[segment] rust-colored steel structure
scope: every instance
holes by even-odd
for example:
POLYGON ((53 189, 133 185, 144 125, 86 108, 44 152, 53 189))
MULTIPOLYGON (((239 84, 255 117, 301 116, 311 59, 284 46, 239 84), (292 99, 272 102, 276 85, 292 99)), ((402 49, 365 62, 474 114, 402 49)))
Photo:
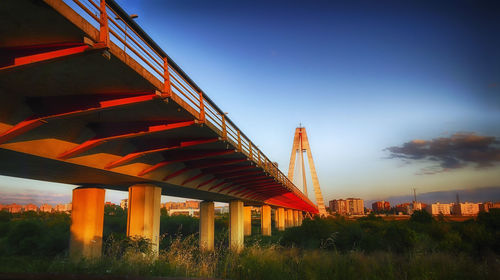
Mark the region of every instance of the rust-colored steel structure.
POLYGON ((295 164, 297 153, 300 157, 299 168, 301 172, 302 181, 303 187, 303 191, 307 197, 307 191, 306 174, 303 153, 307 152, 308 162, 317 204, 320 215, 326 215, 327 213, 325 207, 323 198, 320 187, 319 182, 314 163, 310 146, 309 144, 305 127, 298 127, 295 131, 289 167, 288 171, 288 175, 289 179, 293 181, 295 168, 295 164))
POLYGON ((0 174, 86 186, 102 186, 109 189, 124 190, 135 184, 150 184, 161 187, 162 194, 216 201, 227 202, 237 199, 251 205, 269 205, 316 214, 319 210, 225 114, 114 0, 4 0, 0 6, 0 135, 0 174))

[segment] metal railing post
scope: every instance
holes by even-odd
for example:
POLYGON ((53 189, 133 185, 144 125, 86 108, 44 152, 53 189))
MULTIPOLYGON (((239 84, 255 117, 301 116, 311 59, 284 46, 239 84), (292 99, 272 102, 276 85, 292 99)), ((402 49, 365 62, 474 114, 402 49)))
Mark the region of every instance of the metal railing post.
POLYGON ((252 161, 253 161, 253 155, 252 142, 249 141, 249 156, 252 161))
POLYGON ((106 2, 105 0, 101 0, 100 3, 100 24, 99 41, 106 46, 108 46, 109 40, 109 30, 107 13, 106 8, 106 2))
POLYGON ((163 93, 165 96, 166 97, 170 97, 171 95, 171 94, 170 75, 169 70, 168 58, 166 57, 163 58, 164 64, 163 68, 164 72, 164 86, 163 93))
POLYGON ((203 94, 200 90, 199 94, 200 110, 199 117, 199 121, 201 122, 205 122, 205 112, 204 101, 203 94))
POLYGON ((238 140, 237 138, 238 142, 238 149, 241 153, 242 149, 241 140, 241 134, 239 130, 237 130, 237 134, 238 140))
POLYGON ((222 129, 223 137, 226 141, 227 137, 227 132, 226 128, 225 115, 226 114, 222 113, 222 129))

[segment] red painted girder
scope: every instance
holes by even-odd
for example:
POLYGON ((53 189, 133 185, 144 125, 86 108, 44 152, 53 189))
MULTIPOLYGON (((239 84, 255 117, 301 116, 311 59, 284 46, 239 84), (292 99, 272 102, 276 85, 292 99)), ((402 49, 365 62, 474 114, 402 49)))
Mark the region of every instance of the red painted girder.
POLYGON ((242 177, 254 175, 260 174, 262 172, 258 171, 253 171, 255 172, 238 172, 226 174, 220 174, 216 176, 219 178, 223 178, 228 179, 242 177))
POLYGON ((190 170, 190 169, 185 167, 168 175, 163 178, 163 182, 164 181, 171 179, 180 175, 190 170))
POLYGON ((239 186, 237 186, 231 190, 227 193, 228 195, 236 191, 240 191, 240 190, 244 189, 244 187, 237 185, 239 186))
POLYGON ((245 182, 245 184, 256 183, 254 182, 265 181, 274 181, 274 179, 270 177, 266 176, 261 176, 255 177, 253 176, 249 178, 242 178, 233 180, 231 181, 240 183, 245 182))
POLYGON ((233 160, 221 160, 213 161, 206 163, 201 163, 189 164, 190 167, 194 168, 198 168, 202 169, 203 168, 214 167, 218 166, 231 165, 236 163, 245 162, 249 160, 247 159, 237 159, 233 160))
POLYGON ((193 125, 197 122, 194 121, 188 121, 184 122, 181 122, 169 124, 165 124, 149 126, 143 130, 138 132, 123 132, 116 135, 104 137, 96 137, 83 143, 72 149, 58 156, 59 159, 67 159, 75 156, 102 144, 107 141, 137 137, 153 133, 161 132, 176 129, 193 125))
POLYGON ((207 175, 208 174, 202 172, 190 178, 185 180, 186 181, 183 181, 181 185, 185 185, 185 184, 190 182, 199 178, 207 175))
POLYGON ((227 182, 223 181, 221 182, 220 182, 217 184, 209 188, 208 191, 210 191, 216 188, 225 184, 227 184, 227 182))
POLYGON ((219 193, 225 190, 230 188, 238 186, 235 184, 228 184, 230 185, 226 186, 218 191, 218 193, 219 193))
POLYGON ((244 198, 254 193, 254 191, 249 189, 245 189, 247 190, 244 190, 238 194, 239 196, 244 198))
POLYGON ((204 169, 205 172, 213 174, 220 174, 229 173, 237 171, 249 169, 256 168, 256 167, 252 165, 247 165, 249 166, 244 166, 226 167, 221 169, 221 168, 215 170, 213 169, 204 169))
POLYGON ((183 148, 215 142, 219 140, 219 138, 213 138, 211 139, 191 141, 184 141, 177 145, 172 145, 159 148, 146 150, 146 149, 129 154, 107 165, 104 169, 110 169, 124 164, 138 158, 148 154, 183 148))
POLYGON ((235 150, 226 150, 224 151, 210 152, 202 154, 198 154, 181 158, 172 160, 164 161, 163 161, 141 171, 138 175, 138 176, 142 176, 151 172, 159 168, 167 165, 172 163, 181 162, 206 158, 235 153, 235 150))
POLYGON ((198 189, 203 186, 208 184, 218 179, 215 177, 214 177, 201 183, 196 187, 198 189))
POLYGON ((237 196, 245 193, 250 191, 252 190, 244 187, 241 188, 241 189, 234 193, 234 196, 237 196))
MULTIPOLYGON (((45 61, 51 60, 68 56, 73 55, 80 54, 90 50, 99 49, 87 45, 81 42, 78 46, 74 44, 64 48, 56 50, 48 51, 43 52, 19 57, 15 57, 13 60, 13 64, 2 67, 0 69, 1 70, 12 68, 24 65, 45 61)), ((47 48, 44 45, 43 48, 47 48)))
MULTIPOLYGON (((123 98, 111 99, 107 96, 99 101, 88 104, 82 104, 82 106, 78 108, 74 108, 71 110, 60 113, 54 114, 47 113, 47 114, 37 116, 33 116, 17 124, 13 127, 0 135, 0 144, 1 144, 13 138, 31 130, 52 120, 67 117, 109 109, 121 106, 135 104, 149 101, 161 97, 154 93, 149 93, 136 96, 123 98)), ((89 96, 90 100, 93 97, 89 96)))

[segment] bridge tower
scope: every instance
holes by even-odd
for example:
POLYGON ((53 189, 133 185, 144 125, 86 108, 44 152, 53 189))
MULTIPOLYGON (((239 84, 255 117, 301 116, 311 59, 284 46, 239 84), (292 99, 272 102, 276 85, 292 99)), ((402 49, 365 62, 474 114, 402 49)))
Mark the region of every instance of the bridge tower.
POLYGON ((297 153, 300 157, 299 168, 302 176, 303 190, 304 194, 308 197, 306 178, 306 172, 304 162, 304 152, 307 152, 308 163, 313 184, 316 200, 318 206, 319 214, 323 216, 327 214, 326 211, 323 198, 320 187, 318 178, 312 156, 311 150, 309 144, 305 127, 298 126, 295 131, 294 139, 292 149, 289 167, 288 171, 288 175, 289 179, 293 182, 295 168, 295 164, 297 153))

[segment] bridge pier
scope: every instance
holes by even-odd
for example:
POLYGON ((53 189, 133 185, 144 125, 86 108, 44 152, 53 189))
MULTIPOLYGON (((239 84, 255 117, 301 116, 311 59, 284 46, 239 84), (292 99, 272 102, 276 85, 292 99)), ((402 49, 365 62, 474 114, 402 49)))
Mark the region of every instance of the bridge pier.
POLYGON ((302 211, 298 211, 298 225, 300 226, 302 225, 303 217, 303 213, 302 211))
POLYGON ((200 213, 199 211, 200 217, 199 226, 200 250, 213 251, 214 249, 214 202, 210 201, 204 201, 200 203, 200 213))
POLYGON ((159 246, 160 215, 161 201, 161 188, 153 185, 145 184, 140 184, 129 187, 129 199, 127 225, 127 236, 132 237, 140 237, 148 239, 151 243, 151 248, 154 254, 158 254, 159 246))
POLYGON ((82 257, 87 258, 101 257, 104 213, 105 190, 101 188, 76 188, 73 190, 72 201, 72 206, 70 234, 70 256, 73 258, 78 258, 82 257))
POLYGON ((251 213, 252 207, 250 206, 244 206, 244 236, 251 236, 252 233, 251 232, 252 228, 251 223, 251 213))
POLYGON ((263 205, 261 208, 261 234, 264 236, 271 236, 271 207, 268 205, 263 205))
POLYGON ((288 228, 293 227, 293 210, 291 209, 287 209, 286 212, 285 223, 285 227, 288 228))
POLYGON ((285 229, 285 209, 280 207, 281 208, 277 208, 276 212, 277 218, 277 227, 278 231, 284 231, 285 229))
POLYGON ((295 227, 299 226, 298 212, 300 211, 297 210, 293 210, 293 226, 295 227))
POLYGON ((230 248, 232 251, 239 252, 243 249, 244 243, 244 209, 243 202, 238 200, 234 200, 229 202, 229 235, 230 248))

